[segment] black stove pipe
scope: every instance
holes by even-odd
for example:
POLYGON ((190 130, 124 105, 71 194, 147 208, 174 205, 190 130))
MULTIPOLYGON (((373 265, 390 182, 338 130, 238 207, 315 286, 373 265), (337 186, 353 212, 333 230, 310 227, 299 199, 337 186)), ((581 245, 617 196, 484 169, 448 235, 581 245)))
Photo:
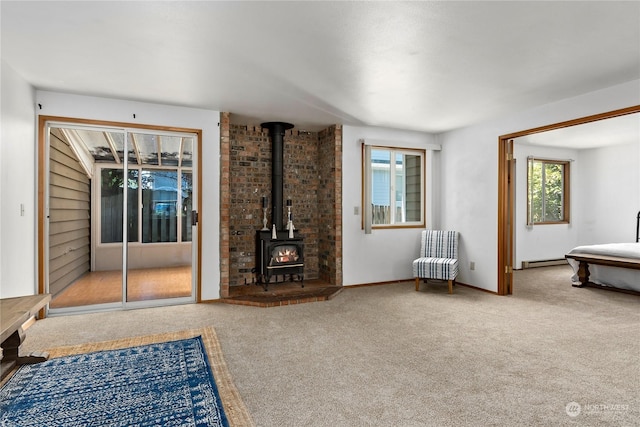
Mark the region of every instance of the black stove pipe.
POLYGON ((272 205, 272 224, 275 224, 277 230, 283 230, 283 169, 284 154, 283 152, 285 131, 294 127, 293 124, 281 122, 266 122, 261 124, 261 128, 267 128, 272 142, 272 195, 271 199, 272 205))

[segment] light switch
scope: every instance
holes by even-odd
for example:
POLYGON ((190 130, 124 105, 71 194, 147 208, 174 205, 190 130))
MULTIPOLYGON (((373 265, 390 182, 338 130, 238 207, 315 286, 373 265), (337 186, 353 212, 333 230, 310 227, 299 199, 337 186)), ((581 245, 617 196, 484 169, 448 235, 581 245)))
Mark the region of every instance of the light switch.
POLYGON ((354 206, 354 215, 359 215, 359 206, 354 206))

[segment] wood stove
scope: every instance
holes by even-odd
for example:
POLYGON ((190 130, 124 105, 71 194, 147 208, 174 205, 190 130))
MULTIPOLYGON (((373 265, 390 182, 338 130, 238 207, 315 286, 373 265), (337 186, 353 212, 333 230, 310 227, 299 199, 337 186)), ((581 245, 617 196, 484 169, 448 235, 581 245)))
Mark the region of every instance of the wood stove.
MULTIPOLYGON (((287 200, 288 214, 287 230, 283 226, 283 152, 285 131, 294 127, 292 124, 281 122, 262 123, 262 128, 268 128, 272 143, 272 185, 271 189, 272 215, 272 230, 258 230, 256 237, 256 281, 263 286, 266 291, 273 276, 277 282, 280 275, 282 281, 286 281, 287 275, 290 281, 298 280, 304 288, 303 276, 304 270, 304 244, 303 239, 295 229, 291 220, 291 201, 287 200), (289 230, 289 226, 294 231, 289 230)), ((266 202, 263 198, 263 208, 266 208, 266 202)))
POLYGON ((302 238, 295 231, 293 239, 288 237, 289 234, 287 230, 277 232, 277 238, 273 240, 272 231, 257 230, 257 250, 256 255, 257 267, 256 271, 258 284, 262 285, 266 292, 271 279, 275 277, 275 282, 282 282, 287 280, 287 278, 291 281, 300 281, 302 287, 304 287, 304 243, 302 238))

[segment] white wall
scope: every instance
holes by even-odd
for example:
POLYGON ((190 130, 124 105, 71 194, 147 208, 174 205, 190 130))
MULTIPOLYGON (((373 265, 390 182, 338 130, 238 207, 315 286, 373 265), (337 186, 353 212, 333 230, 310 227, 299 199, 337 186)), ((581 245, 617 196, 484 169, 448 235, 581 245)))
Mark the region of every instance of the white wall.
POLYGON ((635 242, 636 218, 640 209, 640 141, 616 146, 579 151, 578 160, 580 167, 578 177, 579 187, 581 220, 578 224, 578 245, 623 242, 635 242))
POLYGON ((5 298, 35 294, 37 289, 36 277, 35 246, 36 241, 35 226, 36 217, 35 168, 35 91, 21 76, 2 60, 1 65, 1 99, 0 187, 0 298, 5 298), (21 205, 25 207, 21 215, 21 205))
POLYGON ((497 175, 498 163, 498 137, 505 134, 640 104, 640 79, 631 82, 520 112, 488 122, 441 134, 438 139, 442 145, 441 160, 441 227, 455 229, 461 232, 460 269, 459 281, 492 291, 497 291, 497 205, 498 183, 497 175), (475 270, 469 271, 469 261, 475 261, 475 270))
MULTIPOLYGON (((36 112, 41 115, 111 121, 127 123, 202 129, 202 187, 202 206, 200 214, 202 231, 202 300, 216 299, 220 297, 219 230, 220 223, 219 212, 220 163, 219 158, 219 112, 206 110, 136 102, 74 95, 44 91, 36 91, 36 102, 42 105, 42 109, 36 112)), ((32 165, 30 174, 36 174, 32 165)), ((32 158, 28 164, 33 165, 34 162, 32 158)))
POLYGON ((521 262, 554 259, 562 259, 569 250, 578 245, 618 242, 630 242, 635 240, 636 216, 640 207, 640 178, 637 160, 640 148, 640 141, 603 148, 575 150, 520 144, 516 142, 513 153, 516 160, 516 216, 514 225, 515 237, 515 261, 514 268, 521 268, 521 262), (526 167, 528 155, 544 158, 575 160, 571 163, 571 224, 542 225, 531 227, 526 227, 526 210, 527 196, 526 180, 527 174, 526 167))
MULTIPOLYGON (((130 269, 140 269, 163 268, 182 266, 188 266, 192 264, 192 248, 193 246, 191 242, 167 242, 157 245, 135 242, 137 243, 129 243, 127 255, 127 267, 130 269)), ((122 262, 122 250, 121 245, 97 245, 93 249, 93 267, 92 271, 106 271, 121 270, 122 262)))
MULTIPOLYGON (((365 234, 361 226, 362 207, 361 202, 362 181, 361 176, 361 139, 388 146, 425 149, 435 144, 435 137, 425 133, 370 127, 343 126, 343 177, 342 192, 343 266, 343 286, 410 279, 412 275, 412 260, 416 258, 419 251, 421 229, 416 228, 402 229, 374 229, 371 234, 365 234), (358 214, 354 214, 354 208, 358 208, 358 214)), ((427 151, 427 183, 428 201, 437 197, 437 193, 429 190, 437 187, 437 164, 432 151, 427 151)), ((427 226, 437 224, 437 220, 431 212, 433 203, 427 206, 427 226)))
POLYGON ((515 142, 514 147, 514 158, 516 159, 515 208, 514 236, 515 240, 515 261, 514 268, 520 269, 522 261, 538 261, 554 259, 563 259, 565 254, 572 248, 577 246, 578 232, 577 222, 581 213, 580 204, 580 192, 576 190, 581 183, 577 176, 580 165, 578 158, 578 150, 565 149, 545 146, 534 146, 515 142), (570 164, 570 224, 550 224, 527 227, 527 156, 534 156, 540 158, 564 160, 573 160, 570 164))

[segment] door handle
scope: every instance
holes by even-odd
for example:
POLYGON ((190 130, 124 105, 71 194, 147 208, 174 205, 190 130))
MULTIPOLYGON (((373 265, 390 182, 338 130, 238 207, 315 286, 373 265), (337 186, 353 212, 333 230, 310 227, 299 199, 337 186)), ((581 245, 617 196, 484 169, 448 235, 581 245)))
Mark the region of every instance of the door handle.
POLYGON ((194 211, 193 209, 191 219, 192 219, 191 224, 192 226, 196 226, 198 223, 198 213, 195 209, 194 211))

